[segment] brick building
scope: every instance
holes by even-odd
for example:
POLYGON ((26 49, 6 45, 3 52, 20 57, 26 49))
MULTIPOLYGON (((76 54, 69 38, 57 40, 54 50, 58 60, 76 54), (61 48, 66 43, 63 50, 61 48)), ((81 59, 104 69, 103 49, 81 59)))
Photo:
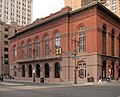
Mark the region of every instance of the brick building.
POLYGON ((95 2, 89 5, 73 11, 68 7, 63 8, 58 12, 50 15, 50 16, 43 18, 37 20, 30 25, 25 27, 21 29, 10 38, 10 51, 9 55, 10 59, 10 70, 11 76, 13 76, 17 79, 36 81, 40 81, 40 78, 44 77, 46 82, 71 82, 78 83, 82 81, 84 82, 89 81, 97 81, 100 75, 103 79, 110 74, 113 79, 116 79, 120 77, 120 63, 119 65, 120 57, 120 18, 111 12, 106 8, 99 3, 95 2), (62 49, 62 54, 60 53, 62 49))

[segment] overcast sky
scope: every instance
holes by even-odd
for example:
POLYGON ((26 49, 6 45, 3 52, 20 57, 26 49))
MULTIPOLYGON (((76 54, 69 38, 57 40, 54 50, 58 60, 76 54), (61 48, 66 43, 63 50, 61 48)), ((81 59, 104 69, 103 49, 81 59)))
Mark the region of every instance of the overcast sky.
POLYGON ((52 13, 54 13, 60 10, 62 10, 60 9, 64 7, 64 0, 33 0, 33 21, 37 19, 38 18, 44 17, 50 15, 52 13))

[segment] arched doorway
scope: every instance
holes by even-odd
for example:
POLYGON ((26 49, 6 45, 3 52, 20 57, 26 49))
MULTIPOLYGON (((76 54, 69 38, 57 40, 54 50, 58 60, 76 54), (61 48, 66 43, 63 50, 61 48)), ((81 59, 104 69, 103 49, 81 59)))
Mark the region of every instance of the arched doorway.
POLYGON ((36 66, 36 77, 39 78, 40 76, 40 65, 38 63, 36 66))
POLYGON ((22 65, 22 77, 25 77, 25 67, 26 66, 22 65))
POLYGON ((102 65, 102 78, 105 79, 106 77, 106 60, 103 60, 102 65))
POLYGON ((54 72, 55 76, 54 74, 55 78, 60 78, 60 65, 57 61, 57 63, 55 63, 54 68, 54 72))
POLYGON ((114 61, 112 61, 111 66, 111 78, 114 78, 114 61))
POLYGON ((45 78, 49 78, 50 75, 49 70, 50 70, 49 65, 47 62, 45 65, 45 78))
POLYGON ((29 65, 29 77, 32 77, 32 65, 29 65))
POLYGON ((16 66, 14 66, 14 76, 17 77, 16 66))
POLYGON ((120 79, 120 64, 119 62, 118 71, 118 76, 120 79))

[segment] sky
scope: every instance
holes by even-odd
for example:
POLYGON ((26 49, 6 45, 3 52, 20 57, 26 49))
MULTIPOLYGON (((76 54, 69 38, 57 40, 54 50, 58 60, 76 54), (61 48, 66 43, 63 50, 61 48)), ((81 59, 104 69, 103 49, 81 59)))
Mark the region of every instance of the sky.
POLYGON ((60 10, 62 10, 60 9, 64 7, 64 0, 33 0, 33 21, 37 19, 37 18, 41 18, 49 15, 52 13, 54 13, 60 10))

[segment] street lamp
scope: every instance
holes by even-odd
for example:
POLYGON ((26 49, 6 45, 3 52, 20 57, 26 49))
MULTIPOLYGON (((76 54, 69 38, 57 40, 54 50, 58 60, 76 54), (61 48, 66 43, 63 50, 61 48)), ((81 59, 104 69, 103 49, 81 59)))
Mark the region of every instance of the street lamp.
POLYGON ((76 58, 75 60, 75 64, 74 77, 74 84, 77 84, 77 69, 76 58))
POLYGON ((77 49, 76 48, 78 42, 80 42, 76 40, 76 36, 74 40, 72 38, 72 40, 74 43, 74 55, 73 53, 75 62, 74 65, 75 63, 74 76, 74 84, 77 84, 77 62, 76 64, 77 60, 76 62, 77 54, 77 49))

